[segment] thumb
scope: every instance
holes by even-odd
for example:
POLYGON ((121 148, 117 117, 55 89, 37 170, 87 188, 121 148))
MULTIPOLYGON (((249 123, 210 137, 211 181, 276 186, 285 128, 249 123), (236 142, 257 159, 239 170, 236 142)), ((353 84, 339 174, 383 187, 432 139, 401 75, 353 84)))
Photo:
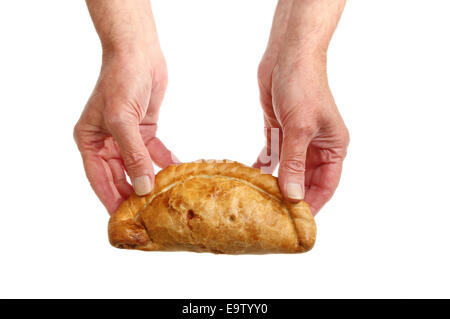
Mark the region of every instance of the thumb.
POLYGON ((280 162, 279 173, 278 171, 279 179, 278 177, 279 186, 284 198, 293 202, 297 202, 304 199, 305 193, 305 177, 306 157, 308 146, 312 138, 312 133, 301 129, 293 129, 285 128, 284 132, 280 162))
POLYGON ((139 130, 139 123, 136 121, 121 120, 120 117, 113 117, 107 124, 111 134, 118 144, 125 167, 130 177, 135 191, 137 195, 142 196, 150 193, 153 187, 154 179, 154 174, 152 160, 143 140, 139 130))

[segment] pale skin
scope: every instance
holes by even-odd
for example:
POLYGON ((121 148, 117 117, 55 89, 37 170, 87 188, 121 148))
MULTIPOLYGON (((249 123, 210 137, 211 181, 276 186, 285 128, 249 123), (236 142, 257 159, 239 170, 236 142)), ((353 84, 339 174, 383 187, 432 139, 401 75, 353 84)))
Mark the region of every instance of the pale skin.
MULTIPOLYGON (((154 181, 153 163, 163 168, 179 161, 156 136, 158 115, 167 84, 167 67, 160 46, 149 0, 86 0, 87 4, 103 47, 103 64, 97 84, 74 130, 75 139, 82 156, 86 174, 94 190, 110 214, 134 191, 139 195, 146 195, 152 190, 154 181), (126 181, 126 173, 130 177, 131 185, 126 181)), ((328 46, 345 4, 345 0, 279 0, 275 14, 268 45, 258 70, 258 79, 265 128, 279 128, 280 133, 279 150, 270 150, 271 135, 267 134, 267 143, 261 154, 273 153, 279 159, 280 167, 278 172, 280 189, 286 200, 296 202, 303 199, 310 204, 313 214, 317 213, 331 197, 338 185, 349 139, 348 131, 340 115, 328 86, 326 67, 326 59, 328 46)), ((254 166, 261 167, 266 165, 259 156, 254 166)))

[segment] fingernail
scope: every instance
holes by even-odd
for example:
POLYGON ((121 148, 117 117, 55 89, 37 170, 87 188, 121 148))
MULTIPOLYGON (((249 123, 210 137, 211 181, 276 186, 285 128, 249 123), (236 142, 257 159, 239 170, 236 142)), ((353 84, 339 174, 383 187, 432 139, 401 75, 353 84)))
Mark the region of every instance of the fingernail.
POLYGON ((142 196, 147 194, 151 192, 151 188, 152 188, 150 177, 146 175, 142 176, 140 176, 134 179, 133 184, 134 189, 136 193, 138 196, 142 196))
POLYGON ((300 184, 292 183, 287 183, 286 187, 286 191, 289 198, 292 199, 297 200, 301 200, 304 198, 304 194, 303 189, 300 184))

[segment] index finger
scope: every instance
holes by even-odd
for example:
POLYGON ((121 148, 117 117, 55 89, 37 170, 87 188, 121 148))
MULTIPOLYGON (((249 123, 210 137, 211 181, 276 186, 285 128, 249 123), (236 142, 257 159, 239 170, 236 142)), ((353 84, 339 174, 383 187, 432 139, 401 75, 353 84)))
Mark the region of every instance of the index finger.
POLYGON ((83 154, 83 162, 86 174, 91 186, 98 197, 110 214, 113 214, 117 209, 124 199, 119 192, 114 182, 113 175, 108 164, 101 156, 94 154, 83 154))
POLYGON ((309 204, 313 215, 316 215, 325 204, 327 202, 331 199, 339 183, 342 170, 342 160, 337 162, 324 163, 314 168, 306 168, 305 192, 305 196, 304 200, 309 204))

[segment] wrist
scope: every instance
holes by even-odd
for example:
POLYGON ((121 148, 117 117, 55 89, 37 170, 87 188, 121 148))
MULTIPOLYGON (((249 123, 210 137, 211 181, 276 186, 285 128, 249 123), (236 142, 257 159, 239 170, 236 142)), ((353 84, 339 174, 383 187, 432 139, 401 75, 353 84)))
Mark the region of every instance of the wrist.
POLYGON ((152 39, 152 37, 147 35, 134 35, 129 37, 124 36, 122 37, 110 37, 107 39, 101 39, 102 48, 104 56, 111 56, 134 55, 151 55, 152 52, 157 52, 161 51, 159 43, 156 39, 152 39))
POLYGON ((149 0, 135 0, 131 1, 109 0, 87 0, 87 4, 102 45, 104 56, 129 54, 134 55, 140 52, 147 53, 159 50, 159 42, 150 4, 149 0))
POLYGON ((317 88, 321 90, 323 87, 328 85, 327 72, 326 53, 313 51, 302 51, 301 48, 297 48, 294 52, 287 50, 282 52, 274 65, 272 77, 272 82, 282 83, 286 83, 286 79, 296 79, 301 78, 302 86, 307 85, 310 89, 317 88))
POLYGON ((327 50, 323 46, 305 45, 288 43, 284 45, 278 58, 278 63, 299 67, 303 69, 308 68, 322 68, 326 69, 327 59, 327 50))
POLYGON ((137 64, 143 67, 147 65, 149 67, 165 62, 164 56, 158 43, 152 43, 135 41, 134 43, 126 42, 116 43, 112 45, 103 46, 103 52, 102 56, 103 64, 113 63, 117 64, 137 64))
POLYGON ((280 43, 280 54, 283 55, 282 59, 289 59, 294 62, 299 63, 303 61, 308 63, 312 62, 315 64, 326 65, 326 59, 328 47, 332 36, 344 6, 346 0, 299 0, 293 2, 289 11, 289 15, 285 17, 286 23, 283 39, 280 43))

